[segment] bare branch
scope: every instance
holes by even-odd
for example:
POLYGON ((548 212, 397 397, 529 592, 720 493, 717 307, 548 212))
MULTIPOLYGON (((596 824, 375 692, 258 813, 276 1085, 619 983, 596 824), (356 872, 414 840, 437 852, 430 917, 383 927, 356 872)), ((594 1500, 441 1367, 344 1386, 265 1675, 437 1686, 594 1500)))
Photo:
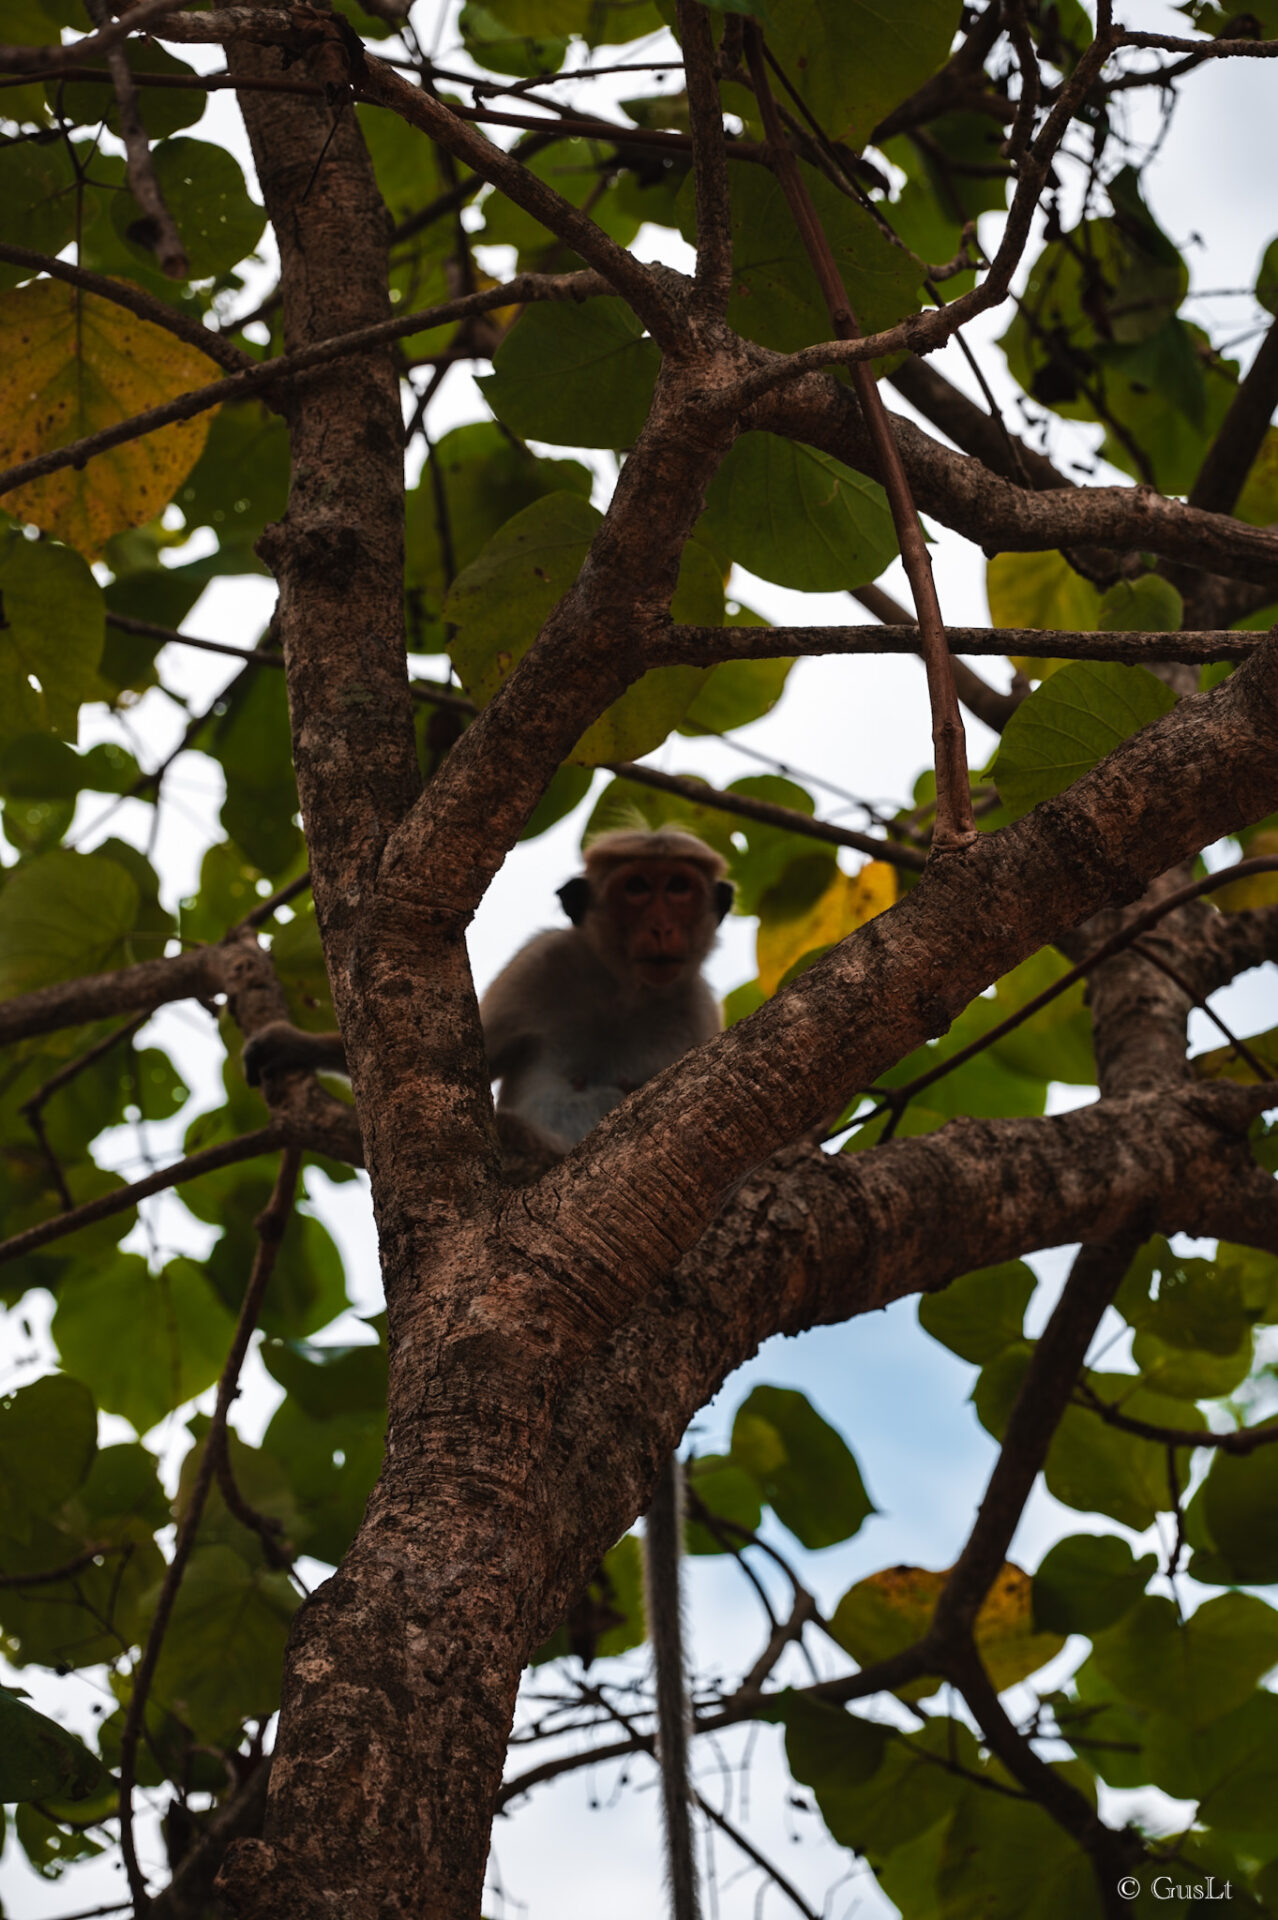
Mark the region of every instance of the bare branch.
POLYGON ((1220 513, 1231 513, 1264 441, 1278 398, 1278 320, 1272 323, 1249 370, 1240 383, 1204 459, 1187 499, 1190 506, 1220 513))
MULTIPOLYGON (((121 137, 125 148, 127 182, 151 229, 147 239, 165 276, 184 281, 189 277, 189 264, 181 237, 163 194, 152 163, 150 145, 129 63, 121 45, 107 49, 106 61, 116 99, 121 137)), ((86 0, 87 9, 99 30, 110 22, 107 0, 86 0)))
POLYGON ((1075 1388, 1075 1403, 1086 1408, 1111 1427, 1171 1448, 1205 1449, 1243 1458, 1261 1448, 1278 1442, 1278 1424, 1220 1431, 1163 1427, 1124 1414, 1119 1407, 1106 1402, 1083 1380, 1075 1388))

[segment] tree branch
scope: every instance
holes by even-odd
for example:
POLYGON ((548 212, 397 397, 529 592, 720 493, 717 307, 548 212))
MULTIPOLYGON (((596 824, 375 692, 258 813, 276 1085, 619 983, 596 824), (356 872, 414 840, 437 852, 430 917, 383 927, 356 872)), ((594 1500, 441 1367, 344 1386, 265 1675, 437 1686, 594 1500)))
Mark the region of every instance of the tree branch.
POLYGON ((9 1262, 95 1222, 132 1208, 142 1199, 221 1168, 260 1155, 286 1143, 281 1129, 273 1124, 196 1153, 133 1182, 0 1241, 0 1265, 9 1262))
POLYGON ((607 770, 623 779, 686 798, 694 804, 752 819, 825 842, 854 849, 895 866, 918 872, 924 869, 927 857, 917 849, 814 818, 789 808, 747 796, 714 789, 693 778, 676 777, 636 763, 610 763, 607 770))
POLYGON ((185 341, 230 372, 257 368, 262 364, 223 335, 184 314, 134 283, 113 279, 30 249, 0 240, 0 261, 50 276, 117 305, 185 341))
POLYGON ((41 75, 52 52, 61 61, 78 66, 108 52, 132 34, 149 30, 156 33, 155 23, 179 11, 184 0, 138 0, 124 15, 78 41, 56 46, 0 45, 0 66, 9 71, 41 75))
POLYGON ((713 44, 707 11, 699 0, 678 0, 679 36, 684 52, 691 129, 696 203, 697 259, 693 299, 700 309, 719 316, 725 311, 731 291, 732 273, 732 218, 725 157, 725 140, 713 44))
MULTIPOLYGON (((941 613, 926 544, 888 414, 868 362, 861 360, 851 366, 852 383, 871 439, 915 605, 931 708, 937 803, 932 845, 933 853, 959 852, 976 839, 963 727, 941 613)), ((784 140, 769 82, 761 32, 753 19, 746 24, 745 44, 754 91, 760 106, 772 162, 826 302, 835 332, 842 341, 861 341, 861 331, 832 251, 802 177, 797 159, 784 140)))
POLYGON ((1249 370, 1240 383, 1202 463, 1187 500, 1191 507, 1222 513, 1231 513, 1269 430, 1269 424, 1278 401, 1278 321, 1272 322, 1249 370))
MULTIPOLYGON (((151 229, 147 239, 165 276, 182 282, 189 277, 189 266, 184 245, 155 173, 151 158, 150 145, 129 63, 121 45, 108 48, 106 59, 118 111, 120 135, 125 148, 127 182, 151 229)), ((86 0, 87 9, 99 30, 110 22, 108 0, 86 0)))
POLYGON ((269 389, 282 380, 292 380, 353 354, 369 352, 415 332, 510 305, 520 305, 543 299, 582 299, 613 291, 595 274, 586 272, 557 275, 518 274, 509 283, 314 343, 264 363, 255 363, 236 373, 104 429, 0 471, 0 495, 67 466, 81 468, 92 456, 141 437, 164 425, 269 389))
POLYGON ((154 1009, 169 1002, 189 998, 203 999, 222 991, 221 960, 218 948, 200 947, 168 957, 145 961, 113 971, 47 986, 0 1003, 0 1047, 72 1026, 87 1024, 117 1014, 154 1009))
MULTIPOLYGON (((1030 491, 1007 482, 981 462, 952 451, 908 421, 896 415, 893 428, 919 509, 981 545, 987 553, 1099 547, 1144 551, 1268 587, 1278 586, 1278 533, 1194 508, 1140 486, 1030 491)), ((741 425, 798 439, 877 479, 882 475, 852 394, 827 375, 808 375, 781 394, 771 394, 752 407, 741 425)))

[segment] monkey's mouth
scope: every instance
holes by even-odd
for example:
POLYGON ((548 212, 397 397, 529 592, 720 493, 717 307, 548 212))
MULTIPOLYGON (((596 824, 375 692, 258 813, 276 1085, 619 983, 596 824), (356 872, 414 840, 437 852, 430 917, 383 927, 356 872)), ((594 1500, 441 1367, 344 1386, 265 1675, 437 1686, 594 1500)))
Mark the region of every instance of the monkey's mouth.
POLYGON ((637 962, 641 976, 650 984, 661 984, 674 979, 683 970, 685 963, 683 959, 670 955, 640 957, 637 962))

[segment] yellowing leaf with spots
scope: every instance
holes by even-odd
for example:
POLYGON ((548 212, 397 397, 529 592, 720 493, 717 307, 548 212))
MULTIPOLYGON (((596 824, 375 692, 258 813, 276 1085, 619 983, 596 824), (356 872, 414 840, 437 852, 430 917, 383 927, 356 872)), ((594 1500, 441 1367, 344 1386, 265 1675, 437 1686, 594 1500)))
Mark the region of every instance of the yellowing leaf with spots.
MULTIPOLYGON (((858 1581, 841 1599, 831 1619, 832 1636, 864 1667, 904 1650, 922 1638, 930 1625, 936 1604, 949 1576, 948 1572, 898 1565, 858 1581)), ((1054 1658, 1065 1644, 1065 1636, 1034 1630, 1031 1577, 1012 1563, 1004 1563, 975 1620, 975 1638, 982 1661, 996 1689, 1001 1691, 1026 1678, 1054 1658)), ((931 1682, 921 1682, 904 1691, 917 1698, 932 1690, 931 1682)))
POLYGON ((895 870, 884 862, 871 861, 852 877, 837 869, 829 885, 812 906, 794 917, 761 917, 757 939, 758 985, 766 995, 775 992, 785 975, 802 958, 834 944, 894 903, 896 896, 895 870))
MULTIPOLYGON (((158 327, 110 303, 47 278, 0 295, 0 358, 9 371, 0 398, 0 467, 17 464, 118 423, 210 381, 218 370, 203 353, 158 327)), ((6 510, 92 556, 113 533, 144 523, 161 511, 202 452, 212 418, 210 411, 95 455, 79 473, 70 467, 28 483, 4 497, 6 510)))

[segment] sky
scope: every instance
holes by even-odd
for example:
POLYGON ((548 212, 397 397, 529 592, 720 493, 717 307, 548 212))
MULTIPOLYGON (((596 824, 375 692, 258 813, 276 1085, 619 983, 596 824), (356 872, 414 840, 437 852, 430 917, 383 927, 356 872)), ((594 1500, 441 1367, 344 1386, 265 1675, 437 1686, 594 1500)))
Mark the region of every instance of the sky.
MULTIPOLYGON (((737 1405, 759 1381, 801 1388, 853 1446, 878 1512, 849 1544, 808 1555, 776 1528, 773 1537, 828 1611, 852 1581, 897 1562, 943 1568, 958 1554, 995 1451, 967 1402, 975 1372, 919 1332, 911 1300, 847 1325, 768 1343, 692 1425, 696 1451, 723 1446, 737 1405)), ((622 1788, 616 1768, 573 1773, 497 1824, 487 1912, 492 1920, 598 1920, 648 1920, 662 1905, 654 1770, 639 1760, 622 1788)), ((1271 67, 1260 62, 1210 66, 1189 78, 1172 133, 1146 180, 1152 210, 1189 258, 1196 290, 1249 288, 1276 221, 1269 207, 1275 157, 1271 67)), ((921 664, 895 657, 799 662, 778 709, 742 734, 748 748, 870 801, 901 802, 928 756, 930 723, 921 664)), ((830 1842, 813 1812, 794 1807, 774 1730, 740 1733, 697 1756, 702 1790, 744 1827, 827 1920, 869 1920, 892 1911, 856 1860, 830 1842)), ((546 834, 514 851, 478 912, 469 939, 480 990, 531 931, 560 922, 554 890, 576 867, 588 802, 546 834)), ((747 1663, 761 1641, 759 1605, 730 1564, 702 1559, 688 1569, 694 1664, 702 1677, 747 1663)), ((189 753, 174 766, 156 857, 168 906, 193 889, 204 848, 220 836, 218 768, 189 753)), ((43 1920, 122 1899, 122 1877, 105 1863, 75 1870, 60 1886, 36 1879, 11 1840, 0 1865, 0 1897, 11 1920, 43 1920)), ((220 1052, 197 1008, 163 1009, 141 1037, 177 1049, 194 1098, 177 1122, 149 1129, 149 1150, 170 1153, 196 1111, 220 1103, 220 1052)), ((364 1181, 337 1188, 313 1173, 309 1204, 340 1241, 358 1312, 379 1306, 375 1241, 364 1181)), ((267 580, 216 581, 185 625, 193 634, 251 646, 269 616, 274 590, 267 580)), ((983 555, 936 525, 933 561, 944 615, 957 625, 986 622, 983 555)), ((713 1836, 715 1920, 793 1912, 780 1891, 762 1886, 722 1834, 713 1836)), ((864 618, 845 596, 793 594, 737 571, 730 592, 775 622, 839 624, 864 618)), ((24 1383, 47 1365, 50 1301, 36 1297, 25 1333, 15 1313, 0 1330, 0 1389, 24 1383)), ((700 773, 718 785, 759 769, 725 742, 673 739, 650 762, 668 771, 700 773)), ((87 1733, 103 1679, 96 1673, 49 1684, 26 1672, 6 1679, 31 1687, 35 1704, 87 1733)), ((1029 1502, 1012 1556, 1032 1568, 1052 1541, 1088 1523, 1039 1489, 1029 1502)), ((135 802, 113 810, 99 795, 83 801, 76 843, 87 849, 112 832, 145 846, 151 814, 135 802)), ((1214 1002, 1237 1031, 1250 1033, 1274 1023, 1273 969, 1237 982, 1214 1002)), ((161 657, 165 680, 201 707, 229 677, 230 663, 172 648, 161 657)), ((187 716, 157 692, 131 713, 144 764, 155 765, 179 738, 187 716)), ((730 918, 708 970, 721 994, 753 975, 753 923, 730 918)), ((166 1246, 201 1255, 212 1237, 170 1197, 152 1202, 151 1225, 166 1246)), ((255 1440, 270 1417, 276 1389, 252 1359, 235 1420, 255 1440)), ((432 434, 486 413, 470 378, 459 371, 443 387, 432 434)), ((969 338, 997 395, 1010 391, 995 342, 1007 312, 976 322, 969 338)), ((227 140, 248 167, 247 147, 229 95, 215 96, 198 136, 227 140)), ((1068 1250, 1054 1250, 1033 1261, 1045 1282, 1031 1309, 1033 1332, 1042 1324, 1068 1264, 1068 1250)), ((1232 333, 1251 316, 1249 302, 1214 292, 1191 311, 1232 333)), ((1184 30, 1172 7, 1133 0, 1118 11, 1134 27, 1184 30)), ((185 1445, 185 1410, 148 1437, 172 1473, 185 1445)), ((127 1170, 139 1155, 134 1129, 117 1130, 102 1157, 127 1170)), ((683 243, 649 230, 639 250, 685 265, 683 243)), ((958 386, 974 391, 968 367, 953 346, 932 361, 958 386)), ((862 824, 836 793, 813 786, 823 816, 862 824)), ((970 719, 969 757, 979 767, 993 750, 993 735, 970 719)), ((105 718, 86 724, 81 745, 115 735, 105 718)), ((909 604, 898 563, 881 583, 909 604)), ((144 1857, 161 1865, 154 1825, 143 1831, 144 1857)), ((104 1419, 104 1438, 132 1437, 123 1421, 104 1419)), ((1067 1673, 1079 1650, 1071 1645, 1046 1677, 1067 1673)), ((414 16, 428 29, 435 0, 419 0, 414 16)), ((1195 1044, 1214 1044, 1213 1032, 1195 1015, 1195 1044)), ((829 1652, 815 1649, 821 1672, 834 1670, 829 1652)), ((630 1656, 624 1671, 642 1674, 642 1656, 630 1656)), ((1061 1088, 1060 1107, 1081 1096, 1061 1088)))

